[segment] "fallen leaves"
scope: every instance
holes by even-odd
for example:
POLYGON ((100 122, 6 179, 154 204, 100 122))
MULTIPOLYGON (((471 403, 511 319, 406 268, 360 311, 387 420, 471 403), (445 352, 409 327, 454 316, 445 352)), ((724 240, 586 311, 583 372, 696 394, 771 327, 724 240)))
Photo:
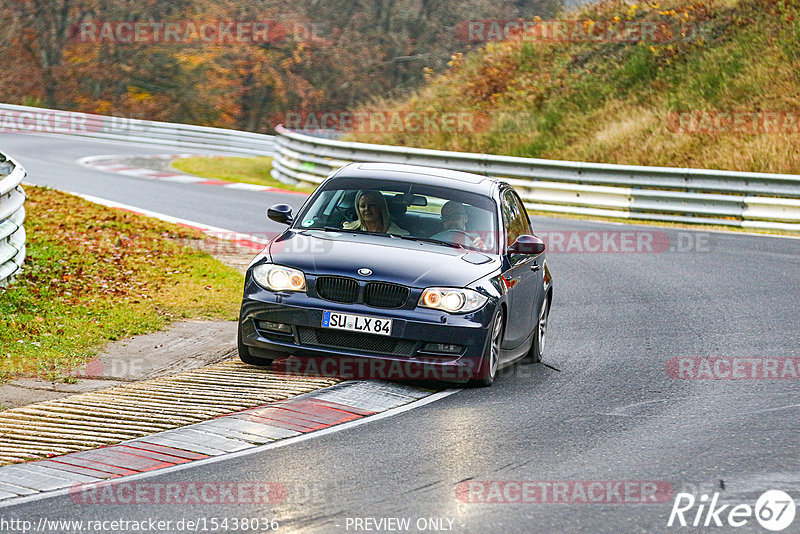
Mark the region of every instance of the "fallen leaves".
POLYGON ((0 346, 9 347, 8 356, 0 360, 0 381, 19 376, 68 377, 70 368, 83 363, 104 342, 159 329, 176 317, 211 316, 229 318, 237 306, 241 287, 240 275, 186 244, 203 240, 197 231, 93 204, 76 197, 48 189, 27 186, 27 212, 28 254, 23 271, 13 286, 0 291, 0 346), (207 293, 212 287, 224 289, 220 297, 207 293))

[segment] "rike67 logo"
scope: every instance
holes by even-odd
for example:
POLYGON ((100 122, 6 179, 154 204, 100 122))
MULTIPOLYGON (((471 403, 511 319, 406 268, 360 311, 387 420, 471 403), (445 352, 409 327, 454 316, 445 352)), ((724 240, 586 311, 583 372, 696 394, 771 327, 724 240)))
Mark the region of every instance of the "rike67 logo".
POLYGON ((764 528, 770 531, 782 531, 791 525, 795 517, 796 509, 795 503, 791 496, 781 490, 769 490, 762 494, 757 500, 754 507, 744 503, 733 505, 729 504, 718 505, 719 493, 715 492, 711 498, 705 493, 698 499, 691 493, 677 493, 667 526, 696 527, 724 526, 731 527, 742 527, 751 522, 753 518, 764 528))

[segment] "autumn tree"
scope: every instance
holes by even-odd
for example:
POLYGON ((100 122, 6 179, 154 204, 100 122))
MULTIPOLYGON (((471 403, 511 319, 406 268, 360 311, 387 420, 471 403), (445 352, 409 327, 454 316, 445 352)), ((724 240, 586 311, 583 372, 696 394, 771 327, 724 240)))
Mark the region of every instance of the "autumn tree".
POLYGON ((70 28, 83 21, 96 6, 96 0, 20 0, 7 4, 0 13, 0 23, 10 30, 9 34, 13 43, 20 46, 39 69, 45 97, 45 106, 55 106, 58 80, 65 47, 70 42, 70 28))
POLYGON ((472 45, 458 36, 456 26, 466 20, 550 16, 542 7, 555 0, 297 0, 290 3, 275 0, 18 0, 0 5, 0 50, 8 67, 0 73, 0 101, 22 102, 33 101, 50 107, 159 120, 238 128, 253 131, 270 131, 274 114, 288 110, 348 110, 372 99, 398 95, 420 85, 425 67, 442 71, 454 53, 467 51, 472 45), (84 22, 182 21, 271 21, 284 27, 286 34, 267 42, 206 43, 110 42, 83 42, 72 38, 74 29, 84 22))

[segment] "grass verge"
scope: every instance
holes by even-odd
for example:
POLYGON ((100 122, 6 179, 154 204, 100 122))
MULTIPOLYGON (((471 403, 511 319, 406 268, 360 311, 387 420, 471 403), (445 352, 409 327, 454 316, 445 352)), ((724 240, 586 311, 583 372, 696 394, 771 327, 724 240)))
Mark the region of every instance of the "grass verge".
POLYGON ((313 191, 314 186, 295 186, 283 183, 271 178, 270 172, 272 168, 272 157, 192 157, 177 159, 171 166, 183 172, 206 178, 232 182, 247 183, 295 191, 309 192, 313 191))
POLYGON ((234 320, 237 316, 243 282, 243 275, 185 244, 204 237, 194 230, 91 203, 75 196, 44 188, 27 186, 27 257, 23 272, 13 285, 0 291, 0 381, 21 377, 38 377, 53 381, 70 381, 72 372, 88 361, 106 342, 161 329, 176 319, 200 318, 234 320))

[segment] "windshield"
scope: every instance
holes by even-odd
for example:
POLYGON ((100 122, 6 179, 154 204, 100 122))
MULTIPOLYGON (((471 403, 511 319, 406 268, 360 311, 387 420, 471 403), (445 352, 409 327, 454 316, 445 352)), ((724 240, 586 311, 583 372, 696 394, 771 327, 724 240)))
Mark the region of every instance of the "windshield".
POLYGON ((425 241, 444 246, 456 246, 466 249, 497 253, 497 220, 494 201, 488 197, 451 188, 383 180, 355 179, 342 178, 329 181, 321 187, 305 210, 300 213, 294 227, 300 228, 384 234, 425 241))

